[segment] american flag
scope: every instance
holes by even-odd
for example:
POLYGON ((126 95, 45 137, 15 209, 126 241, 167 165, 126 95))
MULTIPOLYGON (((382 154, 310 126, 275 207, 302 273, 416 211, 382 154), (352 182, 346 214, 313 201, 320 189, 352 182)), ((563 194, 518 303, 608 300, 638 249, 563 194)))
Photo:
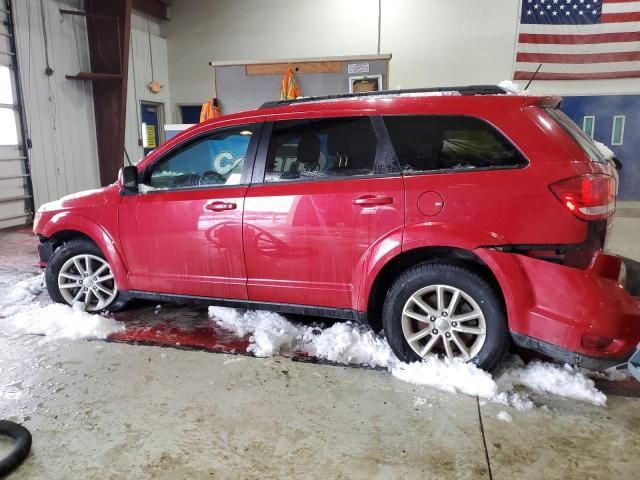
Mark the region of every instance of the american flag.
POLYGON ((529 80, 539 65, 544 64, 535 78, 541 80, 571 80, 633 78, 640 78, 640 1, 630 0, 521 0, 522 4, 514 76, 516 80, 529 80))

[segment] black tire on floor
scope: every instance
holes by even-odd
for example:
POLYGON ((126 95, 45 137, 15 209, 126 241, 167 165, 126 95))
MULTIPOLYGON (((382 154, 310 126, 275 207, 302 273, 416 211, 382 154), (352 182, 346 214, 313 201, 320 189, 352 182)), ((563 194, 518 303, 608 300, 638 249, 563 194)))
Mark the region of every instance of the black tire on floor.
POLYGON ((4 420, 0 420, 0 435, 7 436, 14 439, 15 443, 9 454, 3 458, 0 458, 0 478, 3 478, 7 475, 12 472, 22 463, 29 453, 32 442, 32 438, 30 432, 25 428, 13 422, 4 420))
POLYGON ((417 265, 402 273, 396 280, 388 291, 384 303, 382 317, 384 330, 390 347, 399 359, 405 362, 420 361, 421 357, 411 347, 405 338, 401 322, 404 305, 414 293, 426 286, 442 284, 451 286, 463 291, 473 298, 484 315, 486 326, 486 340, 477 355, 470 360, 481 368, 489 371, 496 367, 509 349, 510 338, 505 311, 501 301, 493 288, 481 275, 461 265, 444 261, 432 261, 417 265))
MULTIPOLYGON (((96 256, 106 260, 100 249, 90 240, 86 238, 76 238, 66 242, 55 250, 48 263, 45 273, 45 281, 50 298, 57 303, 69 304, 62 295, 58 286, 58 275, 65 262, 75 255, 88 254, 96 256)), ((100 310, 90 313, 98 313, 106 311, 115 312, 121 311, 127 308, 128 302, 119 292, 112 302, 100 310)))

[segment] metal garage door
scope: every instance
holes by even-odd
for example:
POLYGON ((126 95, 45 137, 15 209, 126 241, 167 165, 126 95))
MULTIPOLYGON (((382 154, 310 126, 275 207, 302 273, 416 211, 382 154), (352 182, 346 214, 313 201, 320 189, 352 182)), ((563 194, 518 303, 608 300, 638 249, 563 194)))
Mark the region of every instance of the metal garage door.
POLYGON ((0 8, 0 229, 8 227, 27 223, 31 218, 33 208, 27 154, 27 150, 23 142, 23 115, 20 107, 22 102, 18 80, 17 65, 10 7, 10 1, 0 1, 0 8))

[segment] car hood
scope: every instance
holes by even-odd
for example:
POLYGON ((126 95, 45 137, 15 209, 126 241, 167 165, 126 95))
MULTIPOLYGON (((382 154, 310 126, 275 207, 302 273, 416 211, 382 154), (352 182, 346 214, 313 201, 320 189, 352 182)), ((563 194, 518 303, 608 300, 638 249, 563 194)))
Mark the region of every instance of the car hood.
POLYGON ((64 196, 57 200, 41 205, 38 211, 40 213, 84 207, 102 206, 111 203, 117 196, 119 189, 117 184, 113 184, 103 188, 86 190, 64 196))

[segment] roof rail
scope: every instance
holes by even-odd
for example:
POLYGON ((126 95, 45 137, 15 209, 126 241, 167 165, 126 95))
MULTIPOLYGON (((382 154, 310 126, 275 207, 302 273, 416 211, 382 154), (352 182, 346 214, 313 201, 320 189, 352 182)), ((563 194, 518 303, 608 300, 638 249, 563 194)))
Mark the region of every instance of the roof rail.
POLYGON ((419 93, 448 92, 457 92, 463 95, 498 95, 508 93, 503 88, 493 85, 468 85, 470 86, 421 88, 411 89, 400 89, 368 92, 341 94, 311 97, 307 97, 289 100, 271 101, 265 103, 259 108, 267 108, 286 105, 326 100, 342 99, 375 96, 393 95, 419 93))

